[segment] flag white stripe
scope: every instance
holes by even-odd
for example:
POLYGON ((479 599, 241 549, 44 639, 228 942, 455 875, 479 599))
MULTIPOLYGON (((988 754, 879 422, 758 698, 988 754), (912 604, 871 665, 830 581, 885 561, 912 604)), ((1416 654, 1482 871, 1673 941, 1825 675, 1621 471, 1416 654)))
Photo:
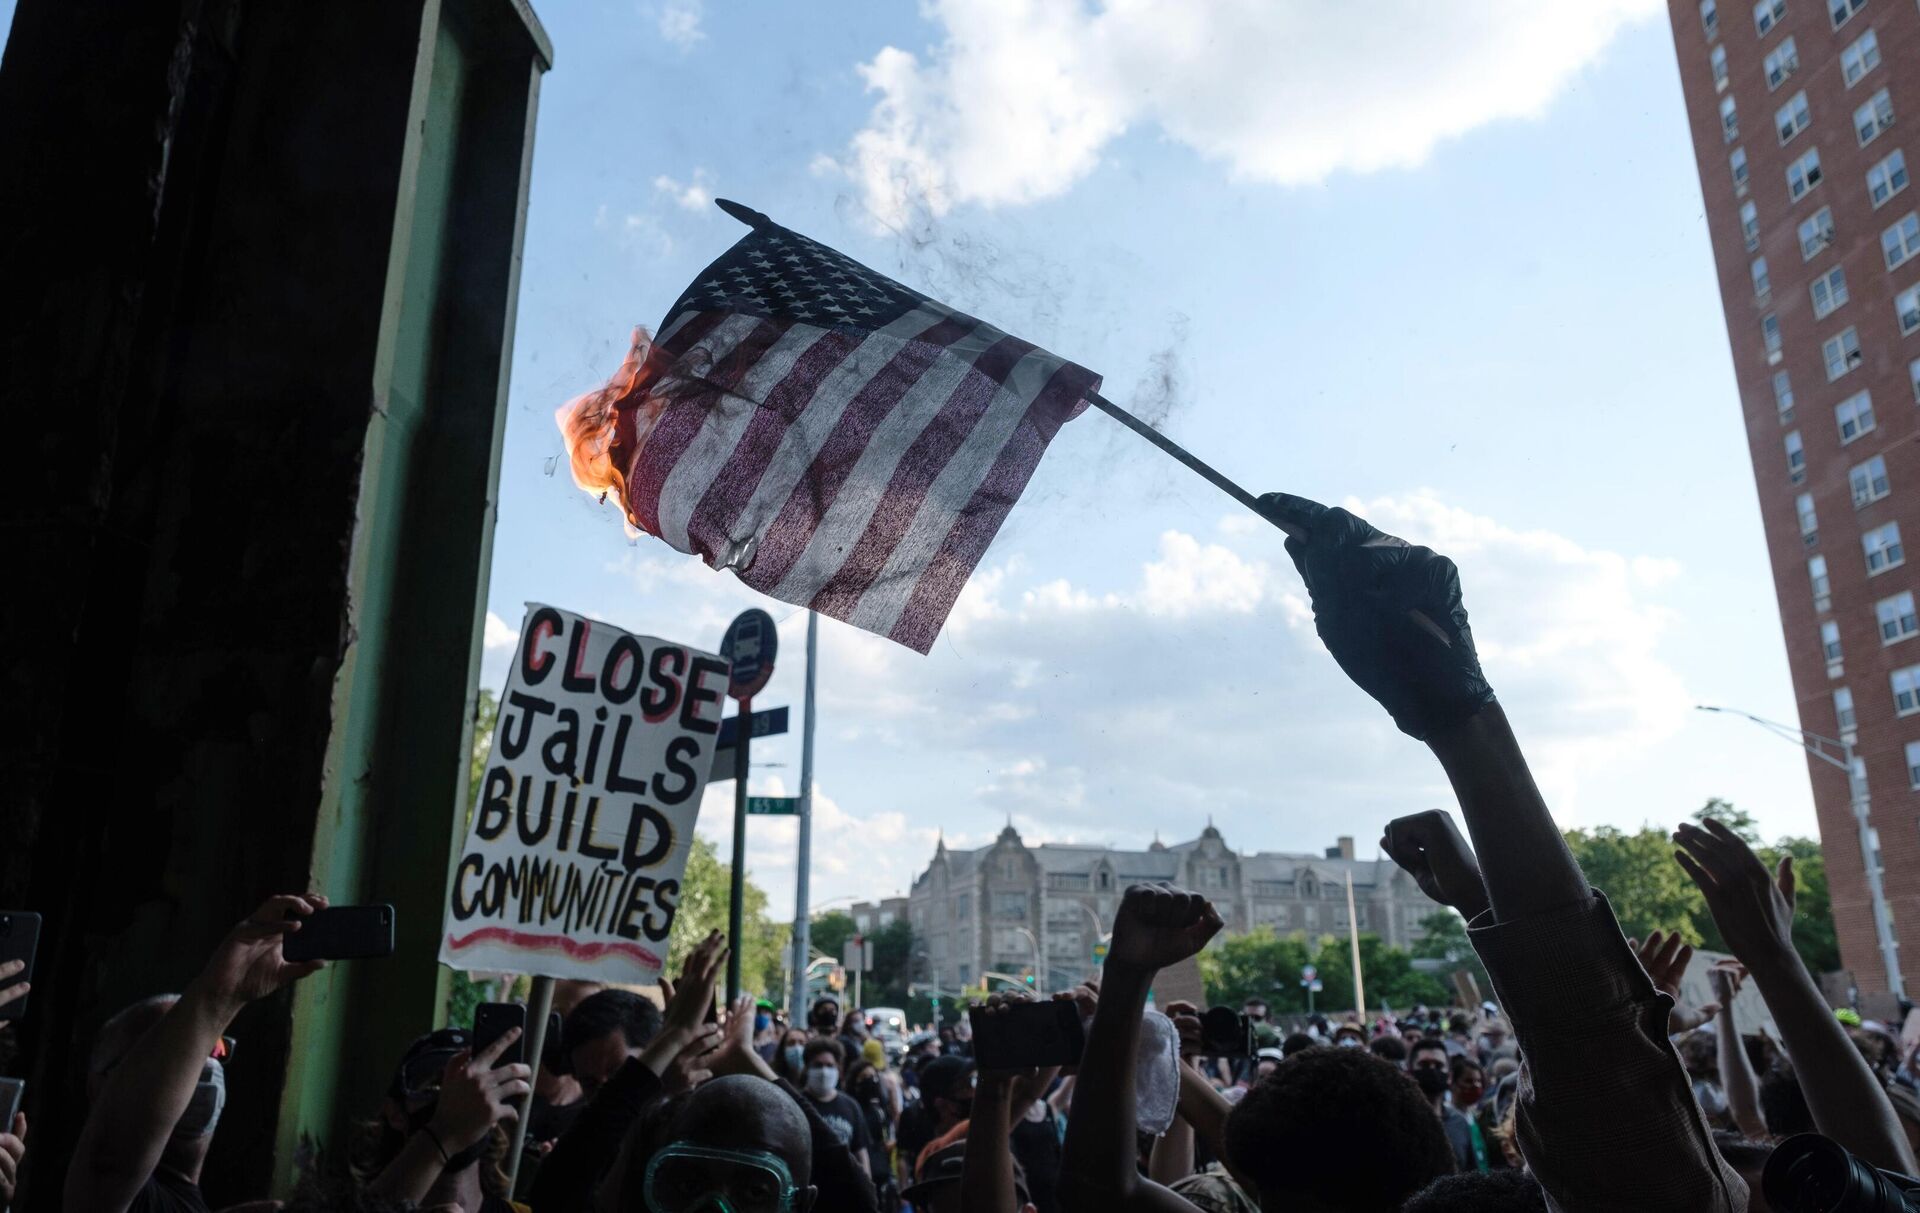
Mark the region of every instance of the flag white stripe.
POLYGON ((911 339, 952 314, 946 308, 919 306, 885 327, 872 332, 818 384, 805 408, 785 432, 751 497, 729 528, 729 536, 737 545, 764 535, 809 470, 846 410, 874 376, 885 370, 911 339))
POLYGON ((1032 403, 1063 363, 1056 356, 1036 347, 1016 364, 985 412, 931 484, 913 520, 846 621, 884 636, 890 634, 918 585, 918 573, 924 571, 1013 436, 1032 403))
POLYGON ((984 324, 949 346, 876 428, 826 513, 817 524, 803 552, 770 595, 788 602, 807 604, 833 578, 862 535, 885 496, 895 470, 919 434, 937 416, 981 354, 1005 336, 984 324))
POLYGON ((731 392, 714 397, 701 428, 662 483, 659 512, 660 537, 681 552, 694 551, 687 530, 693 511, 726 464, 748 426, 758 414, 761 400, 790 372, 799 358, 813 345, 833 330, 797 323, 781 334, 775 343, 758 358, 731 392))

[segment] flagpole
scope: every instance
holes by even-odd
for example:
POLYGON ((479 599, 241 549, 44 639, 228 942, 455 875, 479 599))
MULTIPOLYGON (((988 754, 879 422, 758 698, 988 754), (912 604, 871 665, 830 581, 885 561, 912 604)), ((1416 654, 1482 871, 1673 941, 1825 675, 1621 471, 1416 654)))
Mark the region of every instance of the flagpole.
POLYGON ((1256 497, 1220 472, 1129 412, 1096 393, 1090 396, 1090 403, 1138 434, 1255 513, 1268 520, 1291 536, 1298 533, 1295 528, 1271 518, 1260 508, 1256 497))

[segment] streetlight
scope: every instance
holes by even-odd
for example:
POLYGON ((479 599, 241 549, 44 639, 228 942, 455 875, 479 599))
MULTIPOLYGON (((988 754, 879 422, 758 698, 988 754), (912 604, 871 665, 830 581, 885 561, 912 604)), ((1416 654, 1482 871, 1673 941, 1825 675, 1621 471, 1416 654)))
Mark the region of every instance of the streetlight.
POLYGON ((1050 990, 1052 986, 1047 977, 1041 946, 1037 937, 1031 929, 1024 927, 1013 928, 1027 937, 1033 948, 1034 960, 1034 971, 1036 978, 1050 990))
POLYGON ((1875 851, 1869 819, 1869 790, 1852 742, 1829 738, 1775 722, 1741 710, 1707 705, 1696 705, 1696 710, 1743 717, 1788 740, 1796 742, 1810 755, 1845 772, 1848 779, 1850 801, 1865 871, 1877 938, 1890 990, 1897 996, 1905 997, 1905 990, 1898 957, 1898 945, 1875 851))

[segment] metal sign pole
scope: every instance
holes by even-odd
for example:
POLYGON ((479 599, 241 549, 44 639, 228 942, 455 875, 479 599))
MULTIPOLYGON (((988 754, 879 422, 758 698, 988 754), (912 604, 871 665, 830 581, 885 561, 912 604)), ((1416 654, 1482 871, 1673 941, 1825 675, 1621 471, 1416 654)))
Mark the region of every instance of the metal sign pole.
POLYGON ((727 997, 729 1005, 740 996, 742 974, 744 895, 744 877, 746 862, 747 799, 750 742, 752 725, 752 701, 750 697, 740 700, 738 741, 735 756, 734 809, 733 839, 728 929, 727 997))

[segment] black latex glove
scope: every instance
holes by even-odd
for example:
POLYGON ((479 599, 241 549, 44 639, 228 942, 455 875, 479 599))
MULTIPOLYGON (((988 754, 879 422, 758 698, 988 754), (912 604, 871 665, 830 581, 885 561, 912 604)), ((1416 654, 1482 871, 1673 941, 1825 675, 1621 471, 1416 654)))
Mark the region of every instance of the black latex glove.
POLYGON ((1457 568, 1449 558, 1382 532, 1348 511, 1286 494, 1270 493, 1259 498, 1260 511, 1292 532, 1285 545, 1308 589, 1319 635, 1334 658, 1354 682, 1383 705, 1403 732, 1422 740, 1479 712, 1496 699, 1481 670, 1463 603, 1457 568))

